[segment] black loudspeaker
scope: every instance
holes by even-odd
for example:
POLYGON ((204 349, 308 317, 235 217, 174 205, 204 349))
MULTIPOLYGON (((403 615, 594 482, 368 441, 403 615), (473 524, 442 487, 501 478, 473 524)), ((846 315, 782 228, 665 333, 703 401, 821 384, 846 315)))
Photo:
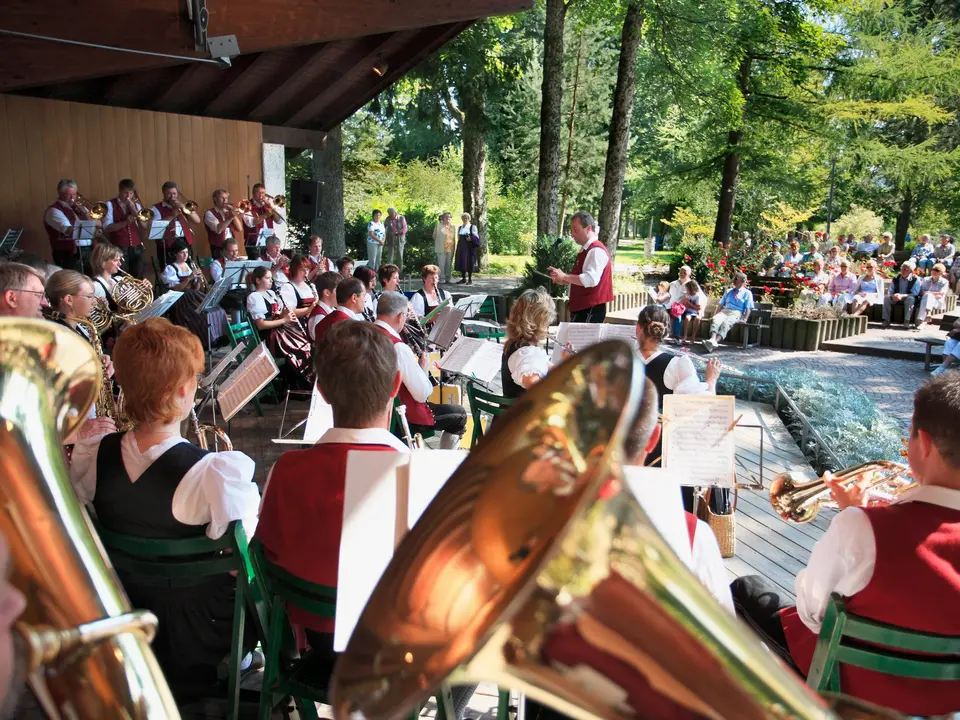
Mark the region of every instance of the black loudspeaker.
POLYGON ((322 183, 315 181, 293 179, 291 183, 291 197, 288 199, 290 218, 297 221, 309 223, 320 215, 320 195, 322 183))

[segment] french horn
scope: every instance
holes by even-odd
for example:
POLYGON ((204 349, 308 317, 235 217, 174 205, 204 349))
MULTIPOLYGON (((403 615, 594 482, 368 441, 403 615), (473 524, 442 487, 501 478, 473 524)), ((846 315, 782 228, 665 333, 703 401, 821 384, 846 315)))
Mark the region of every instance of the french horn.
POLYGON ((623 481, 623 442, 642 394, 644 370, 626 343, 608 342, 592 346, 555 368, 515 403, 450 478, 402 542, 365 607, 331 680, 335 718, 401 718, 443 682, 453 685, 487 682, 518 690, 568 716, 587 720, 685 718, 751 720, 792 718, 818 720, 845 716, 808 688, 736 618, 720 606, 668 546, 623 481))

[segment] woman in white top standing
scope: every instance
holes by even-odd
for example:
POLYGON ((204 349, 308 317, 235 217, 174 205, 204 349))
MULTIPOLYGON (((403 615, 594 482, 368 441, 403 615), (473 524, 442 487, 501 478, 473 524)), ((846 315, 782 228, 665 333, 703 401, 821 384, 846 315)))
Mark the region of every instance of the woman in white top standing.
POLYGON ((506 337, 502 359, 501 376, 504 397, 516 398, 547 374, 550 368, 549 357, 542 345, 547 336, 549 327, 556 315, 554 300, 543 287, 524 291, 513 305, 506 323, 506 337))

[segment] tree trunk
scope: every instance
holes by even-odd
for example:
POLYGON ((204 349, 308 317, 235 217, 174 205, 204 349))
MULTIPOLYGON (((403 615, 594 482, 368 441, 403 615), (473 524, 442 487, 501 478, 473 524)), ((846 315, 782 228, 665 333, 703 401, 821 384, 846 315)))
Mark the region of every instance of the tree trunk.
POLYGON ((486 206, 485 183, 486 150, 486 128, 479 111, 466 110, 462 117, 461 127, 463 154, 462 194, 464 211, 471 215, 471 222, 477 226, 481 241, 481 247, 479 248, 481 268, 487 268, 489 264, 486 241, 486 206))
POLYGON ((912 189, 908 186, 904 192, 900 210, 897 216, 895 232, 895 246, 897 250, 903 250, 911 218, 912 208, 914 200, 912 189))
POLYGON ((578 36, 577 62, 576 63, 572 91, 570 117, 568 127, 568 142, 565 165, 562 197, 560 206, 558 234, 562 234, 564 230, 567 200, 569 191, 570 175, 572 160, 573 145, 580 72, 582 59, 583 37, 581 32, 578 36))
POLYGON ((622 31, 617 83, 615 89, 606 160, 603 192, 599 217, 600 239, 607 247, 611 254, 615 254, 619 235, 619 221, 626 167, 630 126, 635 97, 637 55, 641 41, 643 16, 639 2, 632 2, 627 9, 622 31))
POLYGON ((745 121, 748 98, 751 59, 748 55, 741 60, 739 71, 739 87, 744 100, 740 127, 728 133, 728 147, 723 166, 716 224, 713 240, 717 244, 727 244, 730 238, 740 174, 740 161, 739 146, 743 137, 743 125, 745 121))
POLYGON ((564 34, 566 7, 565 0, 546 0, 546 19, 544 31, 542 92, 541 104, 539 166, 537 208, 537 237, 559 235, 557 224, 558 216, 557 210, 560 174, 561 113, 562 106, 564 34))
POLYGON ((311 222, 311 232, 322 237, 322 250, 327 257, 336 259, 346 255, 342 165, 342 139, 341 130, 338 126, 326 134, 322 148, 313 149, 312 175, 314 179, 320 181, 320 216, 311 222))

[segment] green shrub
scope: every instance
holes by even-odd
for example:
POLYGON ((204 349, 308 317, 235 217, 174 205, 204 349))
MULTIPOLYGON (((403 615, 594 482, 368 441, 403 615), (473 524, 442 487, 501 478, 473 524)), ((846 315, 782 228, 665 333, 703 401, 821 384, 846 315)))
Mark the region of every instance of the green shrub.
POLYGON ((573 241, 565 238, 544 237, 537 238, 532 250, 533 262, 527 263, 522 281, 516 292, 518 294, 524 290, 542 286, 548 289, 553 297, 560 298, 567 296, 569 286, 552 283, 548 278, 549 272, 548 268, 553 267, 569 271, 573 266, 579 248, 573 241))
POLYGON ((535 216, 531 214, 528 201, 512 196, 506 196, 495 206, 488 208, 486 237, 489 252, 498 255, 529 255, 535 235, 535 216))

